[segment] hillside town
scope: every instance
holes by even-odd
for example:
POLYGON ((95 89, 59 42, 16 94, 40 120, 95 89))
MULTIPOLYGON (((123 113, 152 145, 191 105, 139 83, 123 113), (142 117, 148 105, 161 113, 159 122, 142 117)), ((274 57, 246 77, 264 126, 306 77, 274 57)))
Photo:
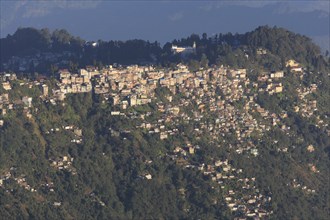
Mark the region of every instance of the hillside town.
MULTIPOLYGON (((149 135, 157 136, 161 140, 165 140, 174 135, 186 137, 193 135, 197 140, 208 134, 213 144, 217 147, 227 146, 231 152, 253 158, 258 157, 260 149, 252 143, 251 137, 261 137, 267 132, 275 128, 279 129, 292 138, 290 128, 284 121, 288 113, 284 111, 275 113, 262 107, 257 101, 258 94, 266 94, 272 96, 281 95, 286 89, 284 81, 287 73, 283 70, 260 73, 256 81, 252 81, 248 76, 248 69, 235 69, 223 66, 204 68, 192 73, 185 64, 178 64, 175 69, 164 69, 151 66, 109 66, 99 69, 94 66, 89 66, 74 73, 66 69, 59 70, 54 80, 43 79, 32 81, 25 79, 18 79, 15 73, 2 73, 0 77, 2 86, 0 97, 0 126, 4 126, 9 115, 19 110, 31 121, 40 110, 34 106, 35 99, 39 99, 54 106, 63 104, 69 95, 79 93, 91 93, 101 98, 103 103, 112 105, 111 117, 126 117, 136 122, 136 128, 149 135), (181 124, 188 124, 193 126, 192 134, 186 134, 179 129, 181 124), (154 105, 157 111, 150 111, 145 105, 154 105), (12 92, 17 89, 24 91, 35 91, 17 94, 12 92), (158 99, 161 95, 165 99, 158 99)), ((191 162, 191 156, 203 148, 187 142, 185 146, 173 146, 174 150, 167 152, 165 156, 170 158, 185 169, 193 169, 198 170, 208 177, 222 189, 226 204, 237 219, 245 219, 249 217, 257 218, 267 218, 272 215, 271 192, 266 195, 261 192, 255 184, 255 177, 245 175, 243 167, 233 167, 227 159, 213 158, 213 163, 209 164, 205 161, 201 161, 197 164, 191 162)), ((294 111, 304 117, 314 118, 317 125, 329 133, 329 126, 317 115, 318 103, 310 95, 317 91, 317 85, 313 84, 308 88, 302 87, 296 91, 299 99, 294 107, 294 111)), ((84 142, 84 130, 77 125, 63 124, 64 125, 45 130, 45 135, 55 135, 57 131, 70 133, 71 142, 78 145, 84 142)), ((51 168, 61 171, 66 171, 74 175, 79 175, 79 171, 74 168, 74 159, 68 155, 64 155, 49 160, 51 168)), ((38 186, 31 186, 26 183, 24 176, 13 177, 12 172, 8 171, 4 175, 0 174, 0 187, 5 187, 12 178, 18 184, 32 192, 37 191, 38 186)), ((291 60, 286 63, 291 72, 300 77, 304 75, 304 68, 298 63, 291 60)), ((287 187, 298 188, 303 188, 310 193, 316 193, 312 186, 304 186, 295 179, 287 187)), ((118 130, 109 126, 109 131, 112 135, 119 136, 124 133, 133 132, 129 130, 118 130)), ((146 171, 139 176, 147 181, 152 180, 157 174, 146 171)), ((279 152, 287 153, 292 146, 283 146, 279 143, 277 147, 279 152)), ((311 171, 317 174, 317 167, 311 164, 311 171)), ((54 206, 60 206, 62 202, 54 201, 54 206)), ((220 202, 215 198, 214 203, 220 202)), ((50 189, 55 190, 52 185, 50 189)))

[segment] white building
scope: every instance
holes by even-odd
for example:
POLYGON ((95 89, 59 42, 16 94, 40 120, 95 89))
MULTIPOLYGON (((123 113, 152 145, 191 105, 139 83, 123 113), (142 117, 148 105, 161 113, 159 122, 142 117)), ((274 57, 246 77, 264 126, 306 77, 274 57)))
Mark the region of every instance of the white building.
POLYGON ((177 53, 181 53, 186 54, 195 53, 196 51, 196 43, 194 42, 192 47, 179 47, 175 45, 172 45, 171 51, 175 54, 177 53))

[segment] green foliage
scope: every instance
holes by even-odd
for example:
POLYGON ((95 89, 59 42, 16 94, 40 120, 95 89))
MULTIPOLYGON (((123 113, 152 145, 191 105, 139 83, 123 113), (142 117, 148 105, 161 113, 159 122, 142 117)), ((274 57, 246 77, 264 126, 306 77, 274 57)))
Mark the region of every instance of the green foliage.
POLYGON ((204 54, 203 53, 201 59, 200 63, 201 67, 206 68, 208 67, 209 60, 208 60, 206 55, 204 54))
POLYGON ((200 63, 198 61, 194 60, 190 60, 188 66, 188 67, 191 72, 195 72, 199 70, 200 68, 200 63))
MULTIPOLYGON (((38 30, 33 28, 19 28, 14 34, 0 40, 1 48, 1 65, 12 56, 34 55, 41 52, 46 52, 57 53, 65 51, 71 52, 69 59, 74 65, 70 64, 66 67, 75 70, 77 66, 82 67, 88 65, 94 65, 100 67, 107 64, 119 63, 124 65, 129 64, 157 64, 169 67, 173 64, 181 62, 188 62, 191 70, 195 71, 201 67, 205 67, 211 64, 217 64, 228 65, 234 67, 258 66, 270 70, 277 70, 284 67, 284 62, 289 59, 294 59, 305 66, 318 71, 324 72, 329 66, 326 57, 320 56, 320 48, 314 44, 308 37, 293 33, 285 29, 274 27, 262 26, 250 32, 234 35, 230 33, 217 35, 213 38, 209 38, 204 34, 202 38, 195 34, 185 38, 166 43, 162 49, 157 41, 151 42, 137 39, 125 41, 98 41, 96 47, 85 43, 81 38, 70 35, 67 31, 62 29, 51 32, 47 29, 38 30), (172 43, 179 46, 190 46, 195 42, 197 45, 197 53, 188 56, 182 56, 171 52, 172 43), (261 56, 256 54, 257 48, 262 48, 267 50, 267 54, 261 56), (192 58, 196 61, 189 62, 192 58), (202 61, 198 64, 196 60, 202 61), (80 56, 79 60, 75 59, 80 56)), ((29 71, 49 72, 51 75, 55 68, 48 63, 42 62, 36 68, 32 65, 29 71)), ((13 66, 13 68, 18 68, 18 66, 13 66)))
POLYGON ((318 57, 320 53, 320 49, 316 45, 311 42, 313 41, 305 36, 298 35, 300 34, 295 34, 283 28, 271 27, 266 26, 262 26, 251 32, 246 33, 244 37, 247 44, 252 47, 260 47, 265 48, 272 53, 277 55, 282 58, 287 59, 294 59, 301 63, 306 64, 311 64, 314 57, 318 57))
MULTIPOLYGON (((224 136, 220 133, 216 142, 206 129, 202 135, 196 135, 195 128, 201 125, 196 121, 187 121, 183 118, 177 118, 177 124, 165 123, 165 129, 177 128, 179 132, 161 141, 158 133, 149 133, 147 129, 138 129, 143 119, 134 117, 144 114, 146 122, 156 123, 161 114, 156 103, 176 105, 180 99, 185 99, 184 94, 173 95, 168 88, 158 86, 155 91, 156 99, 147 105, 130 107, 126 110, 127 116, 112 116, 111 111, 118 108, 108 103, 102 103, 101 97, 91 93, 67 95, 66 100, 55 105, 40 99, 40 88, 35 87, 31 89, 17 81, 12 82, 13 89, 8 93, 12 99, 20 100, 24 94, 33 97, 33 107, 38 109, 29 120, 19 111, 13 111, 4 116, 5 124, 0 129, 0 179, 9 171, 12 176, 0 188, 0 213, 4 219, 208 219, 230 219, 234 217, 225 204, 223 196, 225 191, 232 187, 238 195, 242 192, 234 180, 222 188, 197 169, 188 169, 170 158, 176 146, 185 147, 189 141, 193 146, 201 147, 195 153, 181 158, 183 165, 188 159, 193 164, 213 164, 215 159, 227 159, 232 166, 243 169, 247 176, 256 177, 256 185, 264 195, 272 195, 273 219, 327 219, 327 173, 329 166, 330 143, 327 131, 315 126, 312 119, 307 119, 292 111, 298 100, 297 88, 317 83, 318 90, 307 98, 318 100, 318 111, 324 121, 329 113, 329 89, 328 64, 318 54, 318 49, 307 38, 279 28, 260 27, 254 31, 243 35, 235 34, 217 35, 215 40, 193 35, 172 43, 184 46, 197 42, 197 55, 188 61, 190 70, 195 71, 215 63, 248 68, 248 78, 255 83, 260 72, 282 69, 285 59, 296 59, 311 70, 301 78, 287 70, 282 82, 285 89, 283 93, 271 95, 259 92, 255 99, 261 106, 272 113, 280 114, 285 110, 289 116, 282 120, 280 126, 285 125, 291 129, 286 132, 275 126, 263 133, 254 131, 247 140, 259 150, 259 156, 252 159, 246 153, 236 154, 231 147, 238 144, 236 134, 232 132, 224 136), (301 182, 316 189, 316 194, 308 194, 289 185, 298 175, 301 182), (51 162, 61 160, 64 155, 74 159, 70 169, 54 167, 51 162), (65 129, 66 125, 82 129, 82 143, 76 143, 72 140, 79 139, 72 129, 65 129), (32 193, 16 181, 23 175, 30 186, 38 190, 32 193), (255 54, 257 47, 265 47, 270 52, 262 57, 255 54), (308 169, 313 162, 321 173, 311 173, 308 169), (316 148, 312 154, 305 150, 310 143, 316 148), (286 154, 278 149, 288 148, 286 154), (169 103, 168 96, 173 96, 173 101, 169 103), (148 173, 153 179, 146 179, 148 173), (47 184, 52 186, 52 192, 47 184)), ((150 60, 150 54, 170 66, 182 61, 180 55, 171 56, 169 43, 162 50, 158 44, 138 40, 99 42, 99 47, 86 46, 81 61, 71 61, 71 70, 75 72, 80 64, 94 62, 98 65, 114 62, 127 63, 150 60)), ((35 51, 72 50, 79 51, 82 47, 82 41, 71 36, 64 30, 55 31, 26 29, 0 40, 11 45, 26 33, 31 44, 23 46, 22 54, 31 54, 35 51), (49 40, 54 42, 55 48, 49 48, 49 40)), ((180 106, 180 111, 191 117, 199 109, 194 101, 186 106, 180 106)), ((220 116, 207 110, 204 114, 204 125, 212 124, 220 116)), ((242 110, 245 104, 243 98, 230 103, 238 110, 242 110)), ((219 86, 214 88, 216 95, 225 98, 223 91, 219 86)), ((264 121, 258 113, 251 113, 257 121, 264 121)), ((50 88, 56 86, 56 79, 47 82, 50 88)), ((257 88, 251 88, 249 96, 257 93, 257 88)), ((53 73, 59 68, 49 65, 53 73)))

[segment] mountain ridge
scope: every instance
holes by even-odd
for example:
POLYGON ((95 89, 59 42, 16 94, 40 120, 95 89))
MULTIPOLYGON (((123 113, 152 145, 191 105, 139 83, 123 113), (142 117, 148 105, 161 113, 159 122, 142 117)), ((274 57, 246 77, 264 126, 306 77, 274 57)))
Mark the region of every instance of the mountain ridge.
MULTIPOLYGON (((177 63, 187 60, 179 56, 174 56, 171 50, 171 45, 186 46, 191 46, 193 42, 197 43, 197 47, 196 54, 188 59, 195 59, 200 60, 204 53, 207 57, 210 64, 216 64, 218 61, 230 65, 237 65, 237 60, 234 56, 239 56, 240 53, 246 54, 253 58, 258 48, 263 48, 282 59, 293 59, 303 64, 309 64, 316 68, 323 68, 326 57, 322 56, 319 47, 313 43, 311 39, 305 36, 291 32, 283 28, 265 26, 261 26, 252 31, 242 34, 217 34, 212 37, 207 37, 206 33, 201 36, 194 34, 188 37, 166 43, 162 48, 157 41, 151 42, 137 39, 125 41, 104 41, 100 40, 94 43, 89 43, 78 37, 73 36, 63 29, 50 32, 47 28, 38 30, 33 28, 19 28, 13 35, 9 35, 5 38, 0 39, 1 51, 1 70, 5 71, 13 70, 18 71, 17 62, 11 58, 16 57, 32 56, 35 60, 39 53, 50 53, 57 54, 68 61, 66 64, 57 64, 60 66, 68 66, 69 61, 75 63, 80 67, 88 65, 107 65, 115 63, 128 65, 131 64, 147 63, 157 65, 168 65, 172 62, 177 63), (68 55, 64 56, 63 51, 67 51, 68 55), (10 65, 6 65, 11 60, 10 65)), ((25 71, 41 70, 38 72, 50 72, 50 61, 41 62, 40 67, 33 62, 27 61, 31 64, 25 68, 25 71)))

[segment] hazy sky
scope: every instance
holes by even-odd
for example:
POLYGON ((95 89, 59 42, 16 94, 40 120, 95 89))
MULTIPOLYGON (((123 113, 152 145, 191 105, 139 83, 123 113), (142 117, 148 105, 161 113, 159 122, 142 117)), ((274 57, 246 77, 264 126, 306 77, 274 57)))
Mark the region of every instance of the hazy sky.
POLYGON ((201 34, 205 32, 210 36, 216 33, 242 33, 252 30, 261 25, 279 26, 311 37, 324 47, 329 48, 330 4, 328 0, 322 1, 309 0, 305 1, 265 1, 261 0, 257 1, 135 1, 70 1, 66 0, 46 1, 31 1, 27 0, 15 1, 0 0, 1 7, 1 19, 0 34, 2 38, 9 34, 13 34, 18 27, 31 27, 42 28, 47 27, 52 30, 59 28, 67 29, 71 33, 87 40, 124 40, 138 38, 152 41, 156 40, 162 43, 178 38, 185 37, 193 33, 201 34))

